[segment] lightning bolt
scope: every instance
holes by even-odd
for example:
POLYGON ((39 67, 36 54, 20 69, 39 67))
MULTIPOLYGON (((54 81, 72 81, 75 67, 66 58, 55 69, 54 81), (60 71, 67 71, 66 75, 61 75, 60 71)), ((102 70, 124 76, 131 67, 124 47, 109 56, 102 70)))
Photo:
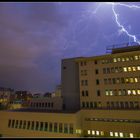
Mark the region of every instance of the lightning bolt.
POLYGON ((139 44, 140 46, 140 42, 135 35, 130 34, 127 30, 120 22, 118 18, 118 16, 119 16, 115 10, 115 6, 117 5, 124 6, 128 8, 135 8, 140 9, 140 7, 136 5, 130 5, 119 3, 108 3, 106 4, 111 4, 112 6, 112 10, 115 17, 115 21, 116 21, 118 27, 121 28, 122 33, 123 32, 128 36, 133 39, 133 41, 139 44))

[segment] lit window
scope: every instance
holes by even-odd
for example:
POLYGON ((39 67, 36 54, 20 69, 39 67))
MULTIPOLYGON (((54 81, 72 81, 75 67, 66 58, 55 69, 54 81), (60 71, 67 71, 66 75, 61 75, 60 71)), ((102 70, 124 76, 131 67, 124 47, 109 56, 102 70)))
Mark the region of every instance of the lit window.
POLYGON ((102 130, 101 133, 102 137, 104 134, 104 132, 102 130))
POLYGON ((95 135, 95 131, 93 129, 92 131, 92 135, 95 135))
MULTIPOLYGON (((76 133, 77 133, 81 134, 81 129, 76 129, 76 133)), ((89 129, 88 131, 90 131, 89 129)))
POLYGON ((140 96, 140 90, 137 90, 137 94, 139 94, 140 96))
POLYGON ((134 79, 132 78, 130 78, 130 83, 134 83, 134 79))
POLYGON ((134 90, 132 90, 133 95, 136 95, 136 91, 134 90))
POLYGON ((123 133, 121 131, 120 133, 120 137, 123 137, 123 133))
POLYGON ((123 63, 125 60, 125 58, 122 58, 123 63))
POLYGON ((132 71, 130 66, 129 68, 128 66, 128 71, 132 71))
POLYGON ((137 66, 137 70, 140 70, 140 66, 137 66))
POLYGON ((121 61, 121 59, 119 58, 116 60, 121 61))
POLYGON ((113 136, 113 132, 110 132, 110 136, 113 136))
POLYGON ((137 83, 138 82, 138 78, 134 78, 135 82, 137 83))
POLYGON ((117 62, 117 59, 115 58, 114 57, 113 62, 117 62))
POLYGON ((134 137, 132 132, 131 134, 130 132, 130 138, 133 138, 134 137))
POLYGON ((131 90, 128 90, 128 95, 132 94, 131 93, 131 90))
POLYGON ((88 134, 90 134, 90 130, 88 130, 88 134))
POLYGON ((109 94, 108 89, 107 91, 106 89, 105 93, 108 97, 109 94))
POLYGON ((127 72, 127 67, 124 67, 123 70, 125 72, 127 72))
POLYGON ((115 132, 115 137, 118 137, 118 132, 115 132))
POLYGON ((132 70, 135 71, 136 71, 136 67, 132 67, 132 70))
POLYGON ((110 90, 110 95, 113 96, 113 92, 114 91, 110 90))
POLYGON ((99 135, 99 131, 96 131, 96 135, 99 135))
POLYGON ((126 61, 129 61, 129 58, 127 56, 126 61))
POLYGON ((138 56, 134 56, 135 60, 138 60, 138 56))

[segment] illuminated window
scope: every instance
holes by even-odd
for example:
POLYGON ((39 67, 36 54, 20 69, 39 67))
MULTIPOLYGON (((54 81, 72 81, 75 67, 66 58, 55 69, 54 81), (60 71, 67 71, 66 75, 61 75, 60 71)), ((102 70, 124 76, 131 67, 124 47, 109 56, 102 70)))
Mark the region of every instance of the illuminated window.
POLYGON ((118 132, 115 132, 115 137, 118 137, 118 132))
POLYGON ((136 71, 136 67, 132 67, 132 70, 135 71, 136 71))
POLYGON ((123 63, 125 60, 125 58, 122 58, 123 63))
POLYGON ((90 135, 90 130, 88 130, 88 134, 90 135))
POLYGON ((102 130, 101 133, 102 137, 104 134, 104 132, 102 130))
POLYGON ((117 62, 117 59, 115 58, 114 57, 113 62, 117 62))
POLYGON ((114 91, 110 90, 110 95, 113 96, 113 92, 114 91))
POLYGON ((123 138, 123 133, 122 132, 119 133, 121 138, 122 136, 123 138))
POLYGON ((128 66, 128 71, 132 71, 130 66, 129 68, 128 66))
POLYGON ((125 83, 129 83, 129 79, 127 78, 125 78, 125 83))
POLYGON ((130 90, 127 91, 129 96, 131 94, 131 90, 130 90))
POLYGON ((96 135, 99 135, 99 131, 96 131, 96 135))
POLYGON ((121 89, 120 88, 118 92, 120 96, 121 95, 122 95, 121 89))
POLYGON ((110 132, 110 136, 113 136, 113 132, 110 132))
POLYGON ((140 66, 137 66, 137 70, 140 70, 140 66))
POLYGON ((136 95, 136 91, 134 90, 132 90, 132 94, 135 95, 136 95))
POLYGON ((137 83, 138 82, 138 78, 134 78, 135 82, 137 83))
POLYGON ((121 58, 117 58, 118 62, 121 61, 121 58))
POLYGON ((108 97, 109 94, 109 91, 107 90, 106 89, 105 93, 108 97))
POLYGON ((134 56, 135 60, 138 60, 138 56, 134 56))
POLYGON ((134 137, 133 133, 130 133, 130 138, 133 138, 134 137))
POLYGON ((126 61, 129 61, 129 59, 130 58, 126 57, 126 61))
POLYGON ((137 90, 137 94, 139 94, 140 96, 140 90, 137 90))
POLYGON ((95 131, 93 129, 92 131, 92 135, 95 135, 95 131))
POLYGON ((126 72, 127 72, 127 67, 123 67, 123 71, 126 72))
POLYGON ((130 83, 134 83, 134 79, 132 78, 130 78, 130 83))

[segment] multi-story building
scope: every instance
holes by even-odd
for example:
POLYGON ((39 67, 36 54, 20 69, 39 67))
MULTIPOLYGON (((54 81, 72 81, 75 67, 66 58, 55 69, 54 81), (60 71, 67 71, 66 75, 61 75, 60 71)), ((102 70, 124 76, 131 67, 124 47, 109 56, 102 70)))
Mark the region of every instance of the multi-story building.
POLYGON ((140 137, 140 46, 128 46, 123 48, 113 48, 112 53, 100 56, 86 57, 74 58, 66 59, 62 60, 62 92, 63 104, 64 110, 58 111, 46 111, 40 110, 24 109, 8 111, 0 111, 0 123, 1 121, 0 130, 2 136, 35 137, 117 137, 121 138, 126 137, 133 138, 140 137))

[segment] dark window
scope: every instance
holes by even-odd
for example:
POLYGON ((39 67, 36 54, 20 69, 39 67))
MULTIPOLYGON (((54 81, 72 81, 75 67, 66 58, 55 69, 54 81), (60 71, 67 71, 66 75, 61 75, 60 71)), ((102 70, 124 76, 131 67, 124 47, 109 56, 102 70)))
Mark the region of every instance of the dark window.
POLYGON ((100 90, 97 90, 97 96, 100 96, 100 90))
POLYGON ((107 68, 107 73, 110 73, 110 68, 107 68))
POLYGON ((99 85, 99 79, 96 79, 96 84, 99 85))
POLYGON ((95 71, 95 74, 99 74, 99 72, 97 68, 95 71))
POLYGON ((85 93, 86 91, 86 96, 88 96, 88 91, 86 89, 85 93))
POLYGON ((116 82, 115 78, 112 79, 114 85, 116 82))
POLYGON ((133 102, 130 102, 130 108, 134 108, 134 106, 133 102))
POLYGON ((54 123, 54 132, 57 132, 57 127, 58 129, 57 124, 57 123, 54 123))
POLYGON ((106 74, 106 68, 103 68, 103 74, 106 74))
POLYGON ((65 65, 63 68, 64 69, 66 69, 65 65))
POLYGON ((12 120, 12 128, 14 128, 15 122, 15 120, 12 120))
POLYGON ((84 65, 86 65, 86 62, 84 62, 84 65))
POLYGON ((43 122, 40 122, 40 130, 43 130, 43 122))
POLYGON ((128 109, 129 107, 129 106, 128 102, 125 102, 125 108, 128 109))
POLYGON ((82 80, 81 83, 81 85, 84 85, 84 80, 82 80))
POLYGON ((94 108, 97 108, 97 102, 94 102, 94 108))
POLYGON ((97 64, 97 60, 95 60, 94 63, 97 64))
POLYGON ((84 91, 82 91, 82 96, 84 96, 84 91))
POLYGON ((22 128, 22 120, 20 120, 20 123, 19 128, 22 128))
POLYGON ((118 110, 119 106, 119 102, 116 102, 116 107, 118 110))
POLYGON ((42 107, 44 107, 44 103, 42 103, 42 107))
POLYGON ((32 121, 32 124, 31 129, 34 130, 34 121, 32 121))
POLYGON ((47 103, 45 103, 45 107, 47 107, 47 103))
POLYGON ((15 128, 18 128, 18 120, 16 120, 16 123, 15 128))
POLYGON ((82 108, 85 108, 85 102, 82 102, 82 108))
POLYGON ((70 124, 69 131, 72 135, 73 133, 73 124, 70 124))
POLYGON ((114 108, 114 102, 111 102, 111 108, 114 108))
POLYGON ((8 127, 12 126, 11 125, 11 120, 9 120, 8 123, 8 127))
POLYGON ((52 132, 52 123, 49 123, 49 131, 52 132))
POLYGON ((36 130, 40 129, 39 128, 39 123, 40 122, 36 121, 36 130))
POLYGON ((64 133, 68 133, 68 124, 64 124, 64 133))
POLYGON ((62 123, 60 123, 59 126, 59 132, 62 133, 63 131, 62 123))
POLYGON ((90 102, 90 108, 93 108, 93 102, 90 102))
POLYGON ((107 79, 104 79, 104 84, 108 84, 108 83, 107 79))
POLYGON ((124 104, 125 103, 121 102, 120 103, 121 108, 124 108, 124 104))
POLYGON ((89 102, 86 102, 86 107, 89 108, 89 102))
POLYGON ((88 85, 88 80, 85 80, 85 85, 88 85))
POLYGON ((48 107, 50 107, 50 103, 48 103, 48 107))
POLYGON ((30 121, 28 121, 27 129, 30 129, 30 121))
POLYGON ((81 62, 81 66, 83 66, 83 62, 81 62))
POLYGON ((24 119, 23 128, 24 130, 26 127, 26 121, 24 119))
POLYGON ((48 131, 48 122, 45 122, 45 131, 48 131))
POLYGON ((39 107, 41 107, 41 103, 39 103, 39 107))
POLYGON ((51 107, 53 108, 53 103, 51 103, 51 107))

